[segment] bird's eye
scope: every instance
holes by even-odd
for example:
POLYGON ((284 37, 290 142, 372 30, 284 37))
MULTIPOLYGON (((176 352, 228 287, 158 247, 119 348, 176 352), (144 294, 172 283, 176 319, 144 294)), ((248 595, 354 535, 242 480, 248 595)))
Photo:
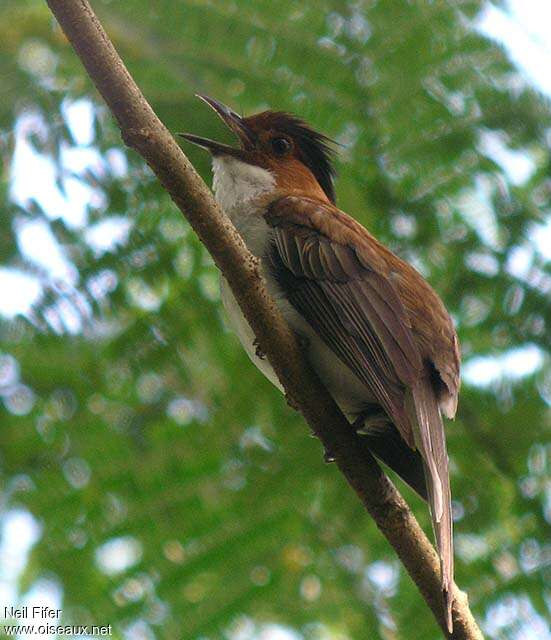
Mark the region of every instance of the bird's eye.
POLYGON ((281 137, 277 137, 272 139, 271 144, 272 149, 277 156, 282 156, 289 152, 292 146, 290 141, 285 138, 281 137))

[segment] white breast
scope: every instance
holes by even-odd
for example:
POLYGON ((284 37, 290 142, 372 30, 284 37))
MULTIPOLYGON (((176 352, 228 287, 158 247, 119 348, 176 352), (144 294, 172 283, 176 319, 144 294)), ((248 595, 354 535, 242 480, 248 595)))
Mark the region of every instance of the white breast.
POLYGON ((213 188, 216 199, 238 230, 252 253, 260 258, 267 243, 270 229, 264 220, 256 202, 259 196, 264 195, 275 189, 275 178, 269 171, 240 161, 229 156, 221 156, 213 158, 213 188))
MULTIPOLYGON (((279 309, 293 330, 308 341, 308 357, 313 367, 331 393, 333 397, 344 413, 350 417, 351 421, 360 414, 368 402, 372 400, 372 395, 347 366, 342 363, 291 305, 278 288, 273 279, 267 278, 268 289, 272 295, 279 309)), ((284 390, 267 359, 258 357, 254 343, 255 336, 236 301, 226 280, 221 276, 221 297, 231 326, 252 362, 279 390, 284 390)))
POLYGON ((250 359, 263 374, 267 378, 283 393, 283 389, 275 373, 267 359, 258 357, 256 353, 256 348, 254 344, 255 336, 249 324, 243 315, 239 306, 233 295, 225 278, 221 277, 220 281, 221 291, 221 298, 231 327, 237 336, 250 359))
MULTIPOLYGON (((228 156, 221 156, 213 159, 213 188, 216 199, 237 228, 251 252, 258 257, 262 258, 270 241, 271 229, 264 219, 257 198, 275 190, 275 179, 269 171, 242 162, 228 156)), ((334 398, 344 411, 351 415, 361 411, 366 399, 366 389, 352 373, 319 338, 313 330, 291 305, 281 291, 277 283, 268 272, 263 271, 268 290, 293 330, 307 338, 310 345, 308 352, 312 364, 322 379, 332 391, 334 398)), ((231 325, 250 358, 262 373, 282 391, 281 386, 274 371, 266 359, 261 359, 256 355, 255 336, 239 307, 226 281, 221 278, 221 297, 231 325)))

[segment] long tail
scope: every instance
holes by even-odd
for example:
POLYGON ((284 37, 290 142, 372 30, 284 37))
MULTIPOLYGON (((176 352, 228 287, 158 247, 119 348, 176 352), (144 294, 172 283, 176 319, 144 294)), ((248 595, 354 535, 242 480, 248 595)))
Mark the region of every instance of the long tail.
POLYGON ((442 587, 448 632, 452 633, 453 577, 454 570, 451 501, 448 461, 444 429, 436 395, 428 378, 421 378, 411 391, 416 416, 415 443, 423 458, 430 510, 435 538, 440 559, 442 587))
POLYGON ((429 500, 423 459, 419 452, 408 446, 394 425, 389 422, 384 429, 375 430, 359 431, 373 454, 396 473, 425 500, 429 500))

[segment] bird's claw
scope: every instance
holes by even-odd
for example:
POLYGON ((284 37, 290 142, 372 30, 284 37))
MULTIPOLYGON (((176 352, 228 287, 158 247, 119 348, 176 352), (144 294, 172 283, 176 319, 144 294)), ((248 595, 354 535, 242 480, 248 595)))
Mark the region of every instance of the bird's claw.
POLYGON ((260 360, 264 360, 266 357, 266 355, 262 350, 260 346, 257 338, 255 338, 253 342, 253 346, 255 347, 255 354, 260 360))
MULTIPOLYGON (((334 454, 329 447, 323 445, 324 451, 323 456, 324 460, 326 463, 330 463, 335 462, 336 458, 334 454)), ((319 436, 312 430, 309 435, 313 438, 319 438, 319 436)))
POLYGON ((357 417, 352 426, 358 435, 371 435, 375 432, 385 431, 388 427, 390 421, 386 413, 381 408, 375 408, 363 412, 357 417))

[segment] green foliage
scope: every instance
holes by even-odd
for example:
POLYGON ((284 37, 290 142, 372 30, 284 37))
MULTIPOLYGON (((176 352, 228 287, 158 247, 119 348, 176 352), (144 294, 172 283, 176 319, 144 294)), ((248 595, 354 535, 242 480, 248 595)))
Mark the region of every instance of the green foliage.
MULTIPOLYGON (((0 9, 1 143, 5 156, 0 254, 4 265, 32 274, 44 293, 27 315, 0 320, 0 385, 4 400, 0 438, 0 484, 5 512, 20 507, 33 513, 42 530, 19 582, 21 594, 41 577, 53 577, 62 586, 64 615, 76 623, 113 624, 118 637, 245 638, 251 625, 279 622, 308 638, 436 638, 434 621, 389 548, 335 469, 322 463, 320 446, 274 388, 257 373, 226 328, 218 298, 215 268, 192 232, 138 157, 125 152, 112 120, 42 1, 4 0, 0 9), (38 201, 17 205, 10 190, 15 125, 29 112, 40 123, 29 142, 54 163, 60 187, 72 174, 92 191, 85 225, 74 225, 38 201), (79 275, 67 285, 21 250, 17 230, 31 222, 46 223, 79 275), (66 117, 67 106, 80 98, 94 102, 94 147, 101 157, 98 166, 79 173, 64 160, 64 150, 80 147, 66 117), (86 233, 112 215, 131 223, 127 239, 105 252, 93 248, 86 233), (117 538, 134 541, 135 563, 110 575, 98 560, 98 548, 117 538), (126 154, 127 172, 116 171, 116 151, 126 154), (20 376, 1 386, 16 361, 20 376)), ((548 146, 551 114, 548 103, 523 83, 503 52, 473 29, 481 1, 304 2, 175 0, 94 2, 103 24, 147 98, 169 128, 228 138, 213 114, 193 98, 193 92, 204 92, 248 113, 266 106, 294 111, 342 144, 337 191, 340 205, 396 251, 417 265, 441 294, 457 322, 465 358, 498 355, 529 344, 542 350, 543 364, 534 375, 481 387, 464 384, 458 419, 448 429, 456 509, 457 577, 479 619, 491 622, 495 605, 528 602, 534 615, 549 616, 549 411, 551 380, 547 350, 551 340, 551 265, 533 248, 533 232, 550 206, 548 146), (528 153, 535 167, 528 180, 517 185, 486 149, 484 135, 498 136, 509 149, 528 153), (511 266, 520 255, 530 262, 524 272, 511 266)), ((523 619, 520 612, 508 626, 489 628, 495 638, 515 638, 523 619)), ((209 159, 195 148, 185 150, 206 179, 209 159)), ((404 487, 421 522, 428 527, 426 507, 404 487)))

